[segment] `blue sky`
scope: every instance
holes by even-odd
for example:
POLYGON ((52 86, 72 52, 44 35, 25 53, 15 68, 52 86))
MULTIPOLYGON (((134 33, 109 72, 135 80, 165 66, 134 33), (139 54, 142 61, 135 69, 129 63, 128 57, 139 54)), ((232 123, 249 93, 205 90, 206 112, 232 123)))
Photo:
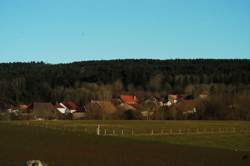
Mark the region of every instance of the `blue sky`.
POLYGON ((250 0, 0 0, 0 62, 27 61, 43 61, 51 63, 60 63, 85 60, 136 58, 170 59, 179 58, 250 58, 250 0))

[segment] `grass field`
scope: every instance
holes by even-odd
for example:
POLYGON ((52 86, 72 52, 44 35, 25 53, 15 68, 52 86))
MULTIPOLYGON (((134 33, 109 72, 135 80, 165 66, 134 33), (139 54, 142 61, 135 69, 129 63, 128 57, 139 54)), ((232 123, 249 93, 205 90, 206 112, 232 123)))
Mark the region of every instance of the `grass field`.
MULTIPOLYGON (((155 141, 165 143, 187 145, 197 146, 204 147, 211 147, 227 149, 234 150, 246 151, 250 151, 250 122, 242 121, 28 121, 29 124, 35 126, 49 127, 67 130, 72 131, 85 132, 85 128, 89 134, 96 134, 97 124, 101 124, 101 134, 105 128, 108 133, 112 133, 113 129, 120 133, 122 128, 125 134, 124 137, 139 140, 155 141), (207 129, 211 130, 222 129, 226 130, 234 128, 238 130, 241 129, 248 129, 248 132, 244 133, 239 132, 233 133, 220 133, 204 134, 202 133, 198 135, 189 135, 165 136, 131 136, 131 129, 133 129, 134 133, 147 133, 150 135, 152 128, 155 133, 160 133, 162 129, 167 130, 171 128, 174 131, 178 131, 178 129, 197 129, 202 130, 207 129)), ((27 124, 27 121, 17 121, 13 124, 23 125, 27 124)))
POLYGON ((45 121, 29 121, 28 126, 26 121, 18 121, 14 122, 0 122, 0 165, 22 165, 26 160, 33 159, 41 159, 47 161, 50 166, 59 165, 117 165, 183 165, 187 166, 204 165, 250 165, 250 133, 244 133, 205 134, 195 135, 157 136, 126 136, 122 137, 102 136, 98 136, 94 135, 97 124, 101 124, 101 128, 119 129, 117 128, 131 129, 143 131, 150 129, 183 128, 187 127, 194 128, 229 128, 233 127, 238 128, 246 128, 250 127, 250 122, 232 121, 45 121), (51 127, 58 127, 58 130, 52 130, 51 127), (80 127, 82 130, 72 130, 80 127), (86 127, 89 132, 83 132, 86 127), (39 127, 36 126, 44 126, 49 128, 39 127))

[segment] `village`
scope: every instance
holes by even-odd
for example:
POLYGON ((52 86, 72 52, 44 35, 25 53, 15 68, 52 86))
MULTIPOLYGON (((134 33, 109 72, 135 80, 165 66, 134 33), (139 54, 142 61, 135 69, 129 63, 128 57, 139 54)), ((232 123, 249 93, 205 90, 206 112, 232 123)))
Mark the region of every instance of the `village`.
POLYGON ((196 97, 195 99, 193 95, 186 95, 170 94, 162 98, 153 96, 146 98, 141 99, 136 96, 132 95, 121 95, 115 98, 115 97, 110 100, 92 100, 85 105, 78 105, 73 101, 65 101, 54 103, 46 102, 42 102, 24 103, 17 105, 11 105, 0 101, 0 108, 2 118, 5 114, 5 120, 56 120, 54 119, 63 120, 78 120, 91 119, 114 120, 118 119, 125 120, 149 120, 182 119, 191 119, 195 117, 198 111, 197 108, 199 102, 208 98, 208 93, 203 93, 196 97))

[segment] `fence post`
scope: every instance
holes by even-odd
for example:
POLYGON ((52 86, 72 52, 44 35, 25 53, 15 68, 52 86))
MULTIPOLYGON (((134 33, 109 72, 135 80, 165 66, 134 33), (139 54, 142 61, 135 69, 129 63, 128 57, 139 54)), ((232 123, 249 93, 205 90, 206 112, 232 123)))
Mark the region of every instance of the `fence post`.
POLYGON ((108 134, 107 133, 106 128, 104 131, 104 135, 108 134))
POLYGON ((122 129, 121 133, 123 136, 124 132, 123 129, 122 129))
POLYGON ((98 123, 97 130, 97 134, 99 137, 100 133, 100 125, 98 123))
POLYGON ((152 128, 151 133, 151 135, 154 135, 154 130, 152 128))
POLYGON ((113 128, 113 135, 115 135, 115 130, 113 128))
POLYGON ((134 134, 134 130, 132 128, 131 133, 132 137, 134 134))

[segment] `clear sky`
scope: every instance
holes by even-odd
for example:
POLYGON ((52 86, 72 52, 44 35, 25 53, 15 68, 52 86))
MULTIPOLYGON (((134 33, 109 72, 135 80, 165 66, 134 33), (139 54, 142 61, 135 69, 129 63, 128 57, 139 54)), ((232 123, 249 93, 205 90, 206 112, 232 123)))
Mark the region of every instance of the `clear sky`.
POLYGON ((250 58, 250 0, 0 0, 0 62, 27 61, 43 61, 51 63, 56 63, 78 61, 83 60, 135 58, 169 59, 180 58, 250 58))

